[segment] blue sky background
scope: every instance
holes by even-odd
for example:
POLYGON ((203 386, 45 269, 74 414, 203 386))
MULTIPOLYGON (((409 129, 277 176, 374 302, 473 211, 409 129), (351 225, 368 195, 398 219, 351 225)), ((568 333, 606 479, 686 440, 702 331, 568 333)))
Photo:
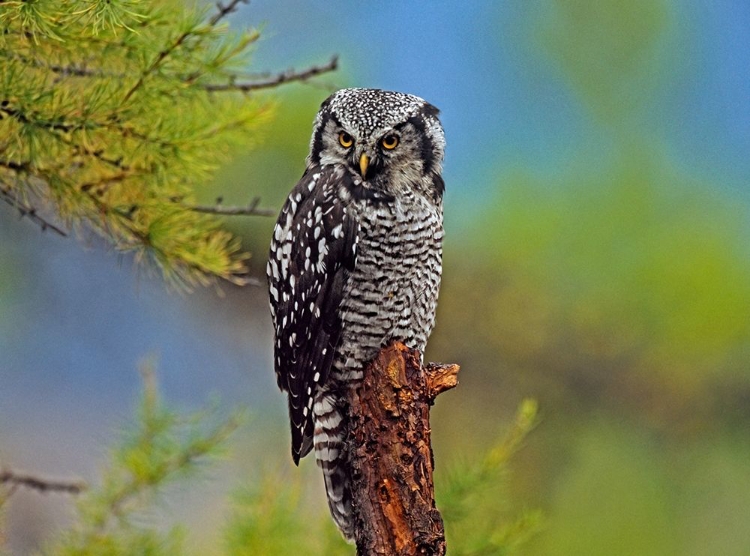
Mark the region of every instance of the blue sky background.
MULTIPOLYGON (((383 2, 376 4, 341 2, 312 3, 306 2, 256 3, 236 18, 251 25, 266 20, 264 38, 254 59, 259 67, 287 67, 292 59, 295 66, 325 61, 328 52, 341 53, 341 71, 348 84, 408 91, 428 99, 441 108, 451 150, 445 166, 462 190, 482 189, 494 185, 478 177, 491 164, 477 163, 477 155, 492 156, 497 169, 532 160, 540 171, 553 171, 582 146, 589 147, 595 130, 588 113, 562 79, 559 71, 533 47, 544 19, 535 15, 545 3, 535 0, 527 2, 383 2)), ((690 174, 722 175, 721 184, 739 189, 750 180, 750 81, 750 6, 740 1, 703 2, 691 0, 670 4, 673 32, 669 39, 678 52, 668 54, 659 67, 668 83, 651 102, 654 110, 643 125, 690 174)))

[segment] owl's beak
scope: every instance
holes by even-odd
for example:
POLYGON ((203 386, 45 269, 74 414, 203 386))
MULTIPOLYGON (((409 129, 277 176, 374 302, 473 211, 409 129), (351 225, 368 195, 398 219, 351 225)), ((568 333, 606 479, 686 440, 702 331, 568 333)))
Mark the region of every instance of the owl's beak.
POLYGON ((363 153, 360 157, 359 161, 359 165, 361 176, 365 179, 370 160, 368 156, 367 155, 363 153))

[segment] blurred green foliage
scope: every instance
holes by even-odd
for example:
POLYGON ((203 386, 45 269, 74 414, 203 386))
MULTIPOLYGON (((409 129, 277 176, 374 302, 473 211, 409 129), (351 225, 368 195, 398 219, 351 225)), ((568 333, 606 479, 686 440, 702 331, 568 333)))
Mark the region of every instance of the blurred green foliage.
POLYGON ((108 466, 104 471, 100 485, 84 493, 77 503, 78 519, 74 525, 43 552, 51 555, 90 556, 172 555, 186 553, 185 531, 178 527, 165 528, 153 520, 153 505, 166 486, 178 479, 194 475, 206 461, 222 453, 229 435, 238 427, 239 417, 217 418, 214 409, 185 416, 166 406, 160 398, 151 364, 143 366, 144 388, 135 423, 128 429, 120 445, 114 449, 108 466))
POLYGON ((540 539, 544 554, 561 554, 656 555, 679 554, 672 543, 676 524, 675 506, 669 484, 668 466, 652 457, 653 451, 659 448, 650 439, 641 437, 632 431, 615 425, 593 422, 576 441, 576 471, 562 477, 554 495, 558 505, 566 509, 563 515, 549 523, 549 534, 540 539))
POLYGON ((224 533, 224 552, 230 556, 248 556, 259 554, 295 555, 301 552, 303 546, 306 554, 332 556, 352 554, 353 548, 345 542, 329 517, 325 504, 317 505, 318 511, 304 500, 299 473, 293 481, 286 480, 278 472, 266 472, 259 481, 236 494, 233 499, 232 508, 224 533))
POLYGON ((538 25, 535 38, 539 45, 559 67, 563 79, 569 83, 602 121, 615 127, 620 126, 646 103, 663 78, 664 47, 673 23, 674 9, 669 0, 632 0, 625 5, 617 0, 549 0, 541 2, 535 21, 538 25))
MULTIPOLYGON (((620 160, 607 171, 586 175, 578 174, 541 182, 525 176, 509 177, 492 215, 486 220, 488 229, 471 248, 483 253, 485 269, 503 269, 502 282, 493 288, 503 303, 504 295, 531 295, 544 305, 531 327, 515 328, 514 337, 506 342, 521 345, 514 350, 510 344, 503 352, 508 354, 532 345, 531 358, 554 347, 556 335, 574 335, 582 353, 589 357, 633 357, 640 361, 634 370, 649 379, 680 380, 683 389, 692 390, 715 378, 714 373, 745 374, 736 357, 750 338, 750 262, 743 251, 741 213, 729 203, 716 198, 709 187, 690 183, 662 160, 645 151, 623 151, 620 160), (506 285, 516 292, 500 293, 506 285), (533 338, 516 338, 526 332, 533 338)), ((495 311, 485 311, 497 326, 487 327, 490 333, 508 322, 507 307, 497 306, 495 311)), ((461 299, 468 291, 443 297, 461 299)))
POLYGON ((523 400, 514 420, 500 441, 481 457, 459 458, 448 471, 439 472, 436 477, 437 503, 445 521, 447 544, 451 554, 467 556, 512 554, 541 529, 542 517, 540 511, 523 511, 520 516, 515 516, 508 493, 508 461, 522 445, 528 434, 536 424, 538 408, 534 400, 523 400))
POLYGON ((540 72, 550 71, 570 87, 577 100, 595 116, 590 138, 580 137, 581 151, 565 171, 541 177, 532 166, 500 171, 495 201, 480 209, 475 229, 447 250, 438 326, 430 348, 444 359, 460 361, 465 369, 462 395, 475 399, 472 418, 461 417, 461 401, 448 399, 444 414, 459 417, 435 426, 448 428, 448 441, 471 450, 485 441, 461 437, 480 415, 496 419, 505 403, 521 393, 539 398, 546 421, 522 454, 512 498, 539 503, 548 514, 547 529, 520 551, 525 554, 577 555, 582 554, 747 554, 747 532, 736 516, 750 514, 745 477, 750 476, 750 439, 740 432, 750 428, 750 253, 746 246, 748 206, 722 190, 720 173, 708 180, 687 175, 641 127, 674 70, 666 63, 679 57, 672 49, 690 38, 677 34, 679 13, 674 3, 642 1, 551 0, 534 4, 527 37, 540 72))
MULTIPOLYGON (((218 417, 213 409, 186 416, 168 407, 160 398, 152 368, 147 364, 143 368, 144 387, 135 422, 129 425, 104 470, 101 483, 80 495, 75 522, 44 549, 43 553, 56 556, 180 555, 197 553, 196 542, 182 526, 167 526, 157 504, 167 488, 178 480, 190 479, 226 449, 228 436, 237 428, 239 416, 218 417)), ((440 507, 444 508, 451 553, 462 555, 511 554, 539 529, 539 512, 527 512, 517 519, 498 499, 503 496, 508 460, 522 444, 536 422, 537 404, 526 399, 521 406, 515 420, 491 451, 474 461, 462 461, 449 473, 440 477, 440 507)), ((354 548, 344 542, 327 514, 311 506, 302 494, 300 475, 293 481, 286 480, 278 470, 256 473, 249 486, 235 492, 222 531, 222 541, 201 552, 234 556, 265 555, 281 556, 302 554, 333 556, 351 554, 354 548)), ((4 511, 4 504, 11 491, 0 488, 0 512, 4 511)), ((4 543, 0 526, 0 552, 4 543)))

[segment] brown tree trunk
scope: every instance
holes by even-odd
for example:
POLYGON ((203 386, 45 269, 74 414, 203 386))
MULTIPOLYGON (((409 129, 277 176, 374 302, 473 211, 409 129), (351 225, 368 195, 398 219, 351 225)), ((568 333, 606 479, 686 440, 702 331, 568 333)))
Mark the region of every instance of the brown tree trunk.
POLYGON ((434 502, 433 457, 430 440, 429 409, 437 395, 457 385, 458 365, 420 365, 420 353, 397 342, 383 348, 370 365, 361 384, 351 395, 349 421, 350 432, 349 445, 357 553, 361 556, 384 555, 393 556, 444 555, 446 549, 443 522, 434 502))

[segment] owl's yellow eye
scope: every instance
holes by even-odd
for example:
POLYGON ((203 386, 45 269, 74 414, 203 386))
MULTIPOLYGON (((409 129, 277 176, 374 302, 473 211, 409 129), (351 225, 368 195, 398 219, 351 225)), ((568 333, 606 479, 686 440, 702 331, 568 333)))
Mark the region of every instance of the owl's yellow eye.
POLYGON ((341 145, 345 148, 348 148, 352 146, 354 141, 351 135, 343 131, 339 133, 339 141, 341 145))
POLYGON ((388 150, 394 150, 399 143, 399 140, 397 136, 393 135, 386 135, 381 141, 382 147, 388 150))

